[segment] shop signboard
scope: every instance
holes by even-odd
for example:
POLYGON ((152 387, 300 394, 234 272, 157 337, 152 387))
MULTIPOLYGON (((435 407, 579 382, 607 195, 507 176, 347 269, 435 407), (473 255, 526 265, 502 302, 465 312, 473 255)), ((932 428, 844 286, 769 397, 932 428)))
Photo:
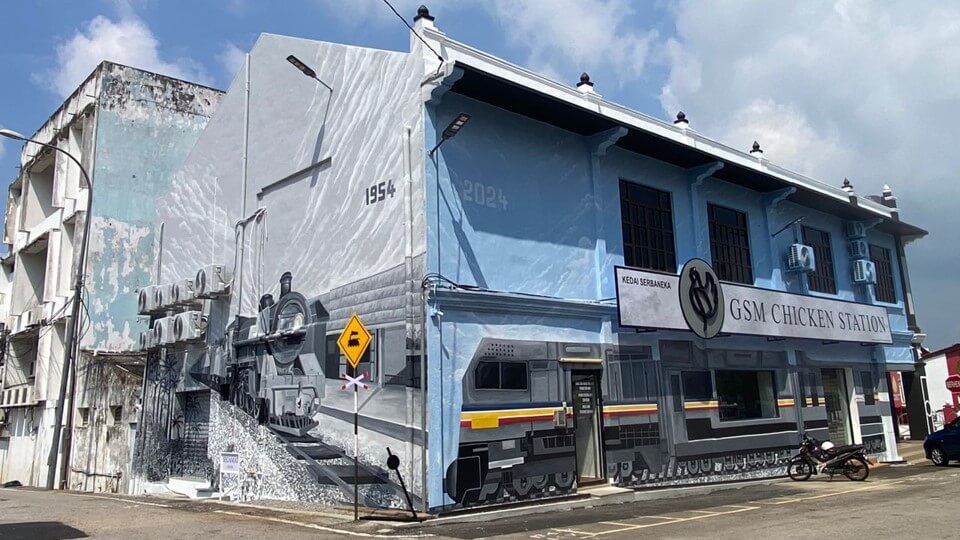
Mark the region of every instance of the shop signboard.
POLYGON ((955 394, 960 394, 960 375, 952 374, 947 377, 945 381, 945 385, 947 389, 951 392, 955 394))
POLYGON ((710 338, 720 333, 849 342, 885 344, 893 343, 887 310, 879 306, 790 293, 719 281, 708 264, 698 258, 687 263, 678 275, 620 267, 615 269, 620 326, 655 329, 692 330, 700 337, 710 338))

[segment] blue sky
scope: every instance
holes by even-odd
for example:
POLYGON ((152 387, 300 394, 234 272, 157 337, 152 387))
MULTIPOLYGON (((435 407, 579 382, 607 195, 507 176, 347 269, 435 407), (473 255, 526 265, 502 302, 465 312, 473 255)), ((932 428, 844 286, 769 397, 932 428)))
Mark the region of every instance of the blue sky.
MULTIPOLYGON (((960 119, 960 3, 846 0, 795 2, 752 0, 692 2, 681 0, 459 0, 427 2, 439 28, 451 37, 571 85, 588 70, 603 96, 656 117, 670 119, 682 108, 696 131, 746 151, 758 139, 771 161, 838 186, 848 176, 860 194, 878 193, 886 182, 900 199, 902 218, 931 230, 930 236, 907 247, 921 324, 934 347, 960 341, 960 319, 954 309, 960 297, 960 280, 953 278, 960 264, 960 249, 953 240, 960 228, 957 137, 954 130, 960 119)), ((4 39, 0 54, 0 126, 32 134, 100 60, 106 59, 226 88, 245 50, 264 32, 404 51, 408 49, 408 31, 380 0, 292 0, 271 2, 250 0, 93 0, 79 1, 4 2, 0 26, 4 39)), ((0 149, 0 179, 5 185, 15 177, 18 148, 6 141, 0 149)), ((412 18, 420 1, 392 0, 402 15, 412 18)))

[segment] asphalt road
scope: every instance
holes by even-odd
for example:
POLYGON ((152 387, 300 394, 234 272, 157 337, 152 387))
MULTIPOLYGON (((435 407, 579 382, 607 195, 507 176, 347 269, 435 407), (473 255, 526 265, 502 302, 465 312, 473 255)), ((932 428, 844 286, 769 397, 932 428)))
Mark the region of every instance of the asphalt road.
POLYGON ((0 539, 143 538, 263 539, 297 538, 390 537, 552 539, 723 538, 853 538, 960 537, 960 517, 954 511, 954 501, 960 499, 960 466, 938 468, 928 465, 875 469, 867 482, 815 479, 801 484, 787 481, 764 485, 753 484, 699 496, 608 505, 539 514, 524 513, 506 518, 483 517, 479 522, 466 523, 444 518, 416 528, 393 528, 389 523, 371 522, 352 523, 349 515, 305 513, 182 500, 137 498, 0 488, 0 539))
POLYGON ((770 485, 755 485, 713 493, 707 496, 630 503, 532 515, 512 519, 425 527, 423 532, 458 538, 565 539, 709 538, 713 539, 778 538, 828 538, 832 540, 848 538, 960 538, 960 516, 955 511, 955 501, 960 499, 960 467, 939 468, 923 465, 874 469, 866 482, 852 482, 841 477, 831 480, 814 478, 806 482, 785 481, 770 485))

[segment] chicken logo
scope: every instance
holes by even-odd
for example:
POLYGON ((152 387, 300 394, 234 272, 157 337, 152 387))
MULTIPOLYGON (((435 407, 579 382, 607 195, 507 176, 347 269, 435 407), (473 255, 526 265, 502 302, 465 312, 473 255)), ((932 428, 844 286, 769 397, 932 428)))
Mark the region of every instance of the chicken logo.
POLYGON ((723 299, 723 290, 713 269, 704 261, 700 259, 692 259, 686 263, 681 271, 679 287, 681 310, 685 320, 690 329, 700 337, 706 339, 716 336, 721 330, 724 318, 723 299))

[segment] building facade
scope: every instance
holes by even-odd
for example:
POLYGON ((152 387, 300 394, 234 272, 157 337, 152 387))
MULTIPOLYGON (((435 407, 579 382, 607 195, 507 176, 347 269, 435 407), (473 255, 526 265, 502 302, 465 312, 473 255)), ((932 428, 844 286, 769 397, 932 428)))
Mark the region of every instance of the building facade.
POLYGON ((64 438, 70 446, 70 477, 63 482, 71 489, 126 492, 138 415, 144 360, 137 341, 146 324, 137 313, 135 291, 155 278, 155 197, 166 190, 169 173, 185 156, 220 98, 220 91, 104 61, 31 138, 58 147, 77 157, 90 175, 94 190, 93 213, 88 213, 86 187, 79 168, 62 154, 28 142, 21 150, 21 172, 9 188, 4 240, 10 253, 3 261, 7 342, 0 403, 6 421, 0 430, 0 481, 18 480, 27 485, 45 485, 66 347, 67 328, 85 220, 91 219, 77 361, 67 400, 64 438))
POLYGON ((931 425, 931 432, 938 430, 956 418, 960 409, 960 393, 955 393, 948 388, 947 381, 949 377, 960 376, 960 344, 953 345, 934 351, 928 351, 922 357, 925 373, 926 409, 931 425))
POLYGON ((603 99, 585 73, 576 86, 556 83, 446 37, 421 7, 407 54, 269 35, 261 36, 184 165, 172 176, 170 193, 157 199, 157 223, 164 222, 161 277, 143 297, 142 313, 152 317, 140 473, 147 483, 197 476, 232 489, 218 473, 224 453, 259 475, 262 497, 323 501, 352 500, 352 395, 341 389, 348 368, 335 342, 352 314, 358 314, 372 332, 373 346, 360 365, 370 385, 359 400, 361 503, 404 506, 396 474, 385 467, 388 454, 399 456, 399 470, 417 505, 436 511, 573 493, 593 481, 640 488, 782 475, 803 433, 837 442, 858 442, 879 460, 897 458, 886 372, 913 369, 917 336, 903 246, 927 233, 901 220, 892 192, 863 198, 848 181, 837 188, 785 170, 764 159, 759 145, 744 153, 697 135, 683 115, 667 124, 603 99))

